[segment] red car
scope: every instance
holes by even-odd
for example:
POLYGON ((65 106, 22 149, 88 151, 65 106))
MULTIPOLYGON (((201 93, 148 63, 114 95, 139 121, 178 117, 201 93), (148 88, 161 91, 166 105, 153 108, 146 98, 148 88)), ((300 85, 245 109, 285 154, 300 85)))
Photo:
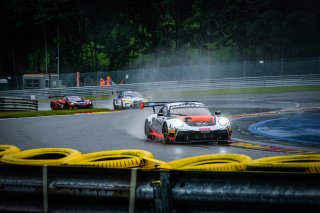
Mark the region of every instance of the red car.
POLYGON ((76 109, 76 108, 80 109, 89 108, 93 108, 93 105, 91 100, 82 98, 83 97, 77 96, 64 96, 62 98, 50 101, 50 106, 52 110, 72 109, 76 109))

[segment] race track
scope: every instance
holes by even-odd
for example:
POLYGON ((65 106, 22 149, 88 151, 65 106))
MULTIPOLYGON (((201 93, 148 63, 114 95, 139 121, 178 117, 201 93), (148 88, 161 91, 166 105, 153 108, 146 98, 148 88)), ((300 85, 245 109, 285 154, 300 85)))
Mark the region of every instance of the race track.
MULTIPOLYGON (((229 116, 232 122, 233 134, 233 140, 229 145, 207 144, 165 144, 160 141, 149 141, 145 139, 143 128, 145 118, 152 113, 152 109, 137 109, 118 112, 97 114, 88 114, 48 117, 5 119, 0 120, 0 136, 1 144, 15 145, 22 149, 53 147, 63 147, 76 149, 84 153, 107 150, 132 149, 140 149, 147 150, 153 153, 156 159, 168 161, 199 155, 221 153, 235 153, 244 154, 256 158, 278 155, 285 155, 293 153, 320 152, 320 144, 297 143, 290 141, 265 137, 249 131, 247 127, 263 120, 288 117, 299 114, 299 117, 311 112, 319 115, 320 99, 320 92, 294 92, 288 93, 233 95, 193 97, 187 99, 197 100, 207 104, 211 111, 221 111, 222 115, 229 116)), ((102 107, 111 108, 111 101, 96 102, 94 107, 102 107)), ((165 100, 186 100, 186 97, 169 97, 165 100)), ((155 101, 165 101, 161 99, 155 101)))

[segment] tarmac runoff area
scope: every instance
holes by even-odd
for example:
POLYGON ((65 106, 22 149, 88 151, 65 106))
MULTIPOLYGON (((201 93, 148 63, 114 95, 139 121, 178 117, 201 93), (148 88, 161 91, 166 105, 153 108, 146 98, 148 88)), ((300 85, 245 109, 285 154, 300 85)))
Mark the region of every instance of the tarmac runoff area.
POLYGON ((248 129, 253 133, 266 137, 293 142, 299 143, 310 144, 315 144, 320 145, 320 112, 304 112, 306 113, 293 114, 289 114, 285 116, 276 119, 264 120, 254 124, 250 125, 248 129))

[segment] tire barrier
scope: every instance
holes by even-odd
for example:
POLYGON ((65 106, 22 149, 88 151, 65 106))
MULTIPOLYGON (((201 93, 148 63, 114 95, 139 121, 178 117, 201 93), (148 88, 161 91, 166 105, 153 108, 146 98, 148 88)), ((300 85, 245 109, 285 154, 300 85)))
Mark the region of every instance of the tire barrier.
POLYGON ((320 173, 320 154, 311 154, 307 155, 302 155, 282 156, 268 157, 255 160, 246 163, 247 170, 250 171, 261 171, 284 172, 295 172, 316 173, 320 173))
POLYGON ((169 162, 165 164, 159 166, 158 169, 179 170, 212 171, 245 171, 245 167, 244 164, 250 161, 251 157, 245 155, 237 154, 214 154, 212 155, 208 155, 198 156, 177 160, 169 162))
POLYGON ((197 156, 177 160, 169 162, 165 162, 155 159, 151 151, 131 149, 125 150, 113 150, 96 152, 84 154, 76 150, 67 148, 45 148, 33 149, 22 151, 18 147, 11 145, 0 145, 0 163, 5 164, 28 165, 53 165, 76 166, 108 168, 136 168, 156 170, 170 170, 203 171, 244 171, 287 172, 312 173, 320 173, 320 154, 304 154, 285 156, 277 156, 269 157, 253 160, 248 156, 240 154, 216 154, 197 156))
POLYGON ((15 153, 20 151, 20 148, 17 147, 12 145, 0 145, 0 158, 5 155, 8 154, 10 154, 15 153))
POLYGON ((0 97, 0 111, 38 111, 38 101, 36 100, 27 99, 23 98, 15 97, 0 97))
POLYGON ((68 165, 86 166, 90 167, 113 168, 136 168, 138 167, 146 169, 155 169, 155 162, 158 162, 154 158, 153 153, 143 150, 110 150, 112 151, 107 151, 95 152, 81 155, 69 162, 68 165))
POLYGON ((198 156, 167 162, 157 161, 151 152, 143 150, 112 150, 82 154, 76 150, 64 148, 52 148, 32 149, 24 151, 17 151, 19 148, 9 145, 0 145, 0 150, 16 150, 17 152, 5 154, 0 159, 0 210, 6 212, 118 212, 154 212, 158 213, 177 212, 207 212, 212 208, 216 212, 274 212, 275 208, 278 212, 297 212, 297 209, 320 209, 320 164, 320 154, 281 156, 264 158, 253 160, 248 156, 240 154, 217 154, 198 156))
POLYGON ((41 148, 37 149, 33 149, 22 151, 15 153, 4 155, 0 160, 0 162, 9 164, 24 165, 34 165, 38 166, 47 165, 47 166, 62 165, 66 164, 70 161, 76 157, 81 155, 81 152, 78 151, 73 149, 65 148, 41 148))

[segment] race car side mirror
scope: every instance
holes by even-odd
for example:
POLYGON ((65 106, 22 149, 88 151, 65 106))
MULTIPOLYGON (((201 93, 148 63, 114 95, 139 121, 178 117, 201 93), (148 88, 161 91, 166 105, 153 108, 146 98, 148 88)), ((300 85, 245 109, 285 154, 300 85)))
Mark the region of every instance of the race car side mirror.
POLYGON ((215 115, 220 116, 221 114, 221 112, 220 111, 216 111, 215 114, 215 115))

